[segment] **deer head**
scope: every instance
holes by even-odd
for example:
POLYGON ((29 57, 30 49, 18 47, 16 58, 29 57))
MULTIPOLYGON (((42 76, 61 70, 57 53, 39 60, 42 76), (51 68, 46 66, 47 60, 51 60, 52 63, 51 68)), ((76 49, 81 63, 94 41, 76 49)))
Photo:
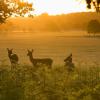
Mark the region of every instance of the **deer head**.
POLYGON ((26 50, 28 51, 27 56, 32 56, 34 50, 33 49, 31 50, 26 50))
POLYGON ((7 48, 8 54, 11 55, 12 54, 12 50, 14 49, 11 49, 7 48))

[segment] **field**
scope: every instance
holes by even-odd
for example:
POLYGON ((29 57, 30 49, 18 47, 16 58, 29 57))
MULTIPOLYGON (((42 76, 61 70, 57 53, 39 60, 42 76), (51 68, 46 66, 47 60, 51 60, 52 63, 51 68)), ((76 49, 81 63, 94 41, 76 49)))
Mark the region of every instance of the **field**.
POLYGON ((48 58, 52 58, 54 61, 54 65, 62 65, 64 64, 63 60, 71 53, 73 54, 73 62, 77 63, 75 64, 84 63, 89 64, 89 65, 93 63, 93 64, 95 63, 99 64, 100 54, 100 39, 98 38, 94 38, 84 37, 85 34, 86 36, 86 32, 78 31, 72 32, 68 31, 70 32, 62 32, 42 33, 37 32, 29 33, 23 33, 25 32, 18 33, 20 32, 12 33, 6 33, 2 35, 1 33, 0 38, 0 61, 2 64, 2 61, 6 63, 7 64, 9 64, 9 61, 6 48, 13 48, 13 52, 17 54, 19 57, 19 63, 22 64, 30 64, 29 60, 27 56, 27 49, 34 49, 34 53, 33 54, 34 58, 43 58, 47 57, 48 58), (72 36, 73 33, 76 36, 72 36), (78 35, 81 34, 80 36, 78 35))
MULTIPOLYGON (((70 35, 73 32, 57 33, 46 33, 40 33, 36 32, 32 33, 28 33, 28 34, 23 32, 19 33, 20 32, 16 33, 6 33, 2 35, 1 33, 0 38, 0 100, 99 100, 100 98, 100 60, 99 62, 100 56, 100 38, 94 38, 84 37, 84 32, 80 33, 83 34, 80 36, 77 34, 74 36, 68 36, 67 33, 70 35), (33 67, 27 56, 27 49, 34 49, 34 53, 33 54, 34 58, 52 58, 54 62, 52 68, 53 69, 48 69, 47 66, 42 66, 42 65, 38 68, 33 67), (17 54, 19 57, 19 65, 14 65, 12 71, 8 56, 6 48, 13 48, 13 52, 17 54), (66 68, 65 66, 64 68, 64 61, 63 61, 71 52, 73 55, 73 62, 75 65, 75 70, 72 72, 68 72, 66 68)), ((76 32, 74 33, 79 33, 80 32, 76 32)))

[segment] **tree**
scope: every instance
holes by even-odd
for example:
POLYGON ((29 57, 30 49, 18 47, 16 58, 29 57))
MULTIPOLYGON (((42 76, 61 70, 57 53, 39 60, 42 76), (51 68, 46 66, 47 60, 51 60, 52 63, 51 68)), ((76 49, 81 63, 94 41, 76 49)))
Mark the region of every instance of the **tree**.
POLYGON ((13 13, 15 13, 21 16, 23 16, 28 13, 29 15, 30 13, 30 12, 34 10, 32 6, 34 5, 31 3, 21 1, 23 2, 19 1, 21 0, 16 0, 14 3, 13 9, 14 7, 13 13))
POLYGON ((12 15, 16 15, 15 14, 20 16, 24 16, 26 14, 30 14, 30 12, 34 10, 33 8, 33 4, 32 3, 24 2, 23 2, 19 0, 0 0, 0 23, 4 23, 6 19, 12 15))
POLYGON ((11 13, 11 11, 8 4, 3 0, 1 0, 0 3, 0 23, 4 23, 6 19, 11 13))
POLYGON ((87 30, 89 34, 90 36, 90 34, 94 34, 94 36, 99 33, 100 33, 100 22, 99 24, 98 20, 91 20, 88 24, 87 30))
POLYGON ((97 13, 99 13, 100 11, 100 0, 85 0, 87 5, 87 8, 91 9, 92 4, 95 8, 97 13))

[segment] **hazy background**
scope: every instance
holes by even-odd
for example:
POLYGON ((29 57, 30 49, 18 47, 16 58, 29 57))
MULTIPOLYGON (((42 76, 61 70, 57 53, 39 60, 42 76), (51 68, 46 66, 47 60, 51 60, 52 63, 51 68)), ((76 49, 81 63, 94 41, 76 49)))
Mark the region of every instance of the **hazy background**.
POLYGON ((38 58, 42 58, 49 57, 53 59, 54 59, 54 64, 64 64, 63 60, 71 53, 73 54, 73 61, 77 64, 82 63, 86 64, 86 65, 95 63, 99 63, 100 55, 100 38, 95 37, 95 38, 84 37, 87 35, 87 26, 89 21, 93 19, 98 19, 99 21, 100 16, 96 13, 76 13, 63 15, 51 16, 50 16, 46 13, 39 16, 32 18, 24 18, 20 17, 16 18, 11 18, 4 24, 0 25, 0 61, 1 63, 4 62, 8 64, 9 62, 8 55, 7 57, 7 52, 6 48, 12 48, 14 49, 14 53, 17 53, 20 59, 20 62, 18 63, 25 64, 30 64, 29 60, 26 54, 27 54, 27 49, 34 49, 34 53, 33 56, 38 58))

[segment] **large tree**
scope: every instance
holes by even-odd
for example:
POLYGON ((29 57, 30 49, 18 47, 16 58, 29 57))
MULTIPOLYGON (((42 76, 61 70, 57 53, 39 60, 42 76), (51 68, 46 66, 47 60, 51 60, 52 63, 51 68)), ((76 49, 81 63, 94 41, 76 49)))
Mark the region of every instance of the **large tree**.
POLYGON ((32 4, 27 2, 23 2, 19 0, 0 0, 0 23, 4 23, 7 18, 12 15, 15 16, 13 15, 17 15, 24 16, 26 14, 30 14, 30 12, 34 10, 33 7, 33 5, 32 4))

